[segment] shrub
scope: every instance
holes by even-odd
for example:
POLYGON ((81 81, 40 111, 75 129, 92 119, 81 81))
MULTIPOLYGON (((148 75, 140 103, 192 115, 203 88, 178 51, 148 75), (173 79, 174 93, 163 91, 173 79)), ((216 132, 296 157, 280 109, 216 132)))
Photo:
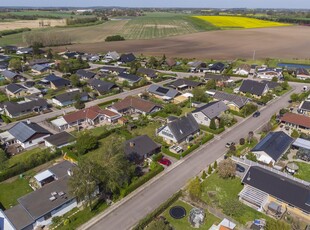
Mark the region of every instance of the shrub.
POLYGON ((231 178, 235 177, 236 170, 236 166, 234 162, 232 160, 228 159, 227 159, 225 160, 224 160, 219 163, 218 172, 219 176, 224 179, 231 178))
POLYGON ((208 170, 208 174, 211 174, 212 173, 212 169, 211 165, 209 165, 208 170))
POLYGON ((209 128, 213 130, 216 130, 217 129, 214 117, 213 120, 212 118, 210 124, 209 128))
POLYGON ((204 180, 205 179, 207 175, 204 169, 201 176, 201 178, 204 180))
POLYGON ((32 31, 31 30, 30 28, 19 28, 21 29, 6 30, 4 30, 0 31, 0 36, 4 36, 14 34, 20 33, 28 31, 32 31))
POLYGON ((215 169, 217 169, 217 161, 215 161, 213 167, 215 169))
POLYGON ((245 139, 244 138, 240 138, 239 143, 240 145, 244 145, 245 143, 245 139))
POLYGON ((125 39, 123 36, 119 35, 114 35, 106 37, 105 41, 107 42, 116 41, 124 41, 125 39))

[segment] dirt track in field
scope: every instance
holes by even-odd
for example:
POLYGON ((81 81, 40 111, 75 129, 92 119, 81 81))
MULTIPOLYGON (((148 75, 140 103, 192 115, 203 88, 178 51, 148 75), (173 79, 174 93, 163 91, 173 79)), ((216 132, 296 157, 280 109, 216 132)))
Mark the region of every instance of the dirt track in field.
MULTIPOLYGON (((288 27, 278 27, 243 30, 232 30, 204 32, 159 39, 145 40, 130 40, 119 42, 103 42, 93 43, 75 44, 70 46, 66 46, 68 49, 93 53, 100 52, 105 52, 115 50, 121 53, 128 52, 133 52, 138 55, 142 53, 145 55, 161 56, 163 53, 167 56, 180 57, 205 58, 222 59, 247 58, 252 58, 255 49, 256 54, 255 58, 265 58, 269 57, 276 58, 310 58, 310 27, 300 26, 292 26, 288 27)), ((63 51, 65 47, 57 47, 56 50, 63 51)))

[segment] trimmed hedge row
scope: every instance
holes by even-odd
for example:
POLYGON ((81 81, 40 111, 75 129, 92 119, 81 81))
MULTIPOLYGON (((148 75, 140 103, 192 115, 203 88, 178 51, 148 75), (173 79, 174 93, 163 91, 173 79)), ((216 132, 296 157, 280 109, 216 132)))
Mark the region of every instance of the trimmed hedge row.
POLYGON ((170 206, 180 198, 182 194, 182 191, 180 190, 165 202, 162 204, 156 209, 141 220, 139 222, 133 229, 134 230, 143 230, 147 225, 151 223, 153 219, 162 213, 170 206))
POLYGON ((176 154, 170 151, 169 148, 170 147, 164 146, 162 148, 162 152, 167 155, 177 159, 179 160, 181 158, 181 154, 176 154))
POLYGON ((0 31, 0 36, 4 36, 9 35, 20 33, 28 31, 32 31, 31 30, 30 28, 19 28, 21 29, 6 30, 0 31))
POLYGON ((192 152, 199 147, 199 146, 204 144, 215 137, 214 136, 213 134, 209 134, 202 138, 201 143, 196 143, 198 144, 193 145, 188 149, 182 153, 182 157, 184 157, 191 153, 192 152))
POLYGON ((224 130, 225 132, 225 128, 219 128, 215 130, 212 129, 206 126, 202 125, 200 125, 200 129, 208 132, 214 134, 219 134, 223 132, 224 130))
POLYGON ((125 197, 126 196, 145 183, 151 179, 164 170, 164 167, 160 165, 159 164, 156 168, 145 175, 144 175, 136 180, 137 181, 132 182, 129 186, 121 190, 121 197, 125 197))

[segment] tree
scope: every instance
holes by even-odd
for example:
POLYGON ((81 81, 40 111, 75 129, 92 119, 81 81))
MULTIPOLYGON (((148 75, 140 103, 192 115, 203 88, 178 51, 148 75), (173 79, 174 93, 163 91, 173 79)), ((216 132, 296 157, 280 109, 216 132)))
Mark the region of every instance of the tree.
POLYGON ((98 141, 96 137, 92 135, 89 131, 84 131, 80 133, 79 134, 77 137, 75 147, 79 155, 83 155, 89 151, 97 148, 98 146, 98 141))
POLYGON ((252 131, 251 130, 248 134, 248 135, 247 139, 248 143, 251 143, 253 139, 254 135, 254 132, 252 131))
POLYGON ((289 230, 291 229, 289 225, 283 221, 277 220, 278 221, 274 220, 267 220, 265 228, 267 230, 289 230))
POLYGON ((205 86, 206 90, 215 89, 216 89, 216 81, 212 79, 210 80, 208 80, 205 86))
POLYGON ((47 53, 47 59, 51 59, 49 60, 53 59, 53 56, 52 51, 50 48, 47 53))
POLYGON ((43 47, 42 43, 38 42, 34 42, 32 46, 33 51, 33 55, 39 55, 41 51, 40 52, 40 47, 41 49, 43 47))
POLYGON ((95 192, 100 181, 97 177, 100 171, 99 166, 97 163, 86 158, 83 160, 79 161, 79 166, 74 168, 73 173, 69 180, 69 192, 73 195, 77 197, 80 201, 84 200, 85 201, 85 205, 90 207, 90 210, 92 210, 92 202, 94 198, 95 192))
POLYGON ((200 87, 197 87, 192 90, 193 96, 193 101, 195 101, 207 103, 209 101, 209 97, 208 96, 205 92, 204 88, 200 87))
POLYGON ((21 71, 22 69, 22 65, 21 60, 17 58, 14 58, 10 60, 9 63, 9 68, 10 68, 17 71, 21 71))
POLYGON ((198 177, 197 177, 190 181, 190 182, 188 186, 188 191, 191 198, 195 200, 200 199, 202 192, 202 187, 200 183, 200 181, 198 177))
POLYGON ((247 103, 240 111, 241 114, 245 117, 253 113, 257 110, 258 107, 252 103, 247 103))
POLYGON ((249 152, 246 156, 247 159, 253 161, 253 162, 257 162, 257 158, 255 154, 251 152, 249 152))
POLYGON ((204 169, 201 176, 201 178, 204 180, 205 179, 207 175, 204 169))
POLYGON ((139 81, 138 85, 141 87, 147 84, 149 82, 144 78, 143 78, 139 81))
POLYGON ((122 86, 125 88, 129 87, 129 82, 126 80, 125 79, 122 83, 122 86))
POLYGON ((292 102, 296 102, 299 101, 299 95, 295 93, 291 94, 290 98, 292 102))
POLYGON ((78 94, 76 98, 76 102, 74 103, 74 107, 77 109, 81 109, 85 108, 85 104, 81 99, 80 95, 78 94))
POLYGON ((216 130, 217 128, 215 121, 215 120, 213 117, 210 122, 209 128, 213 130, 216 130))
POLYGON ((239 143, 240 145, 244 145, 245 143, 245 139, 244 138, 240 138, 239 143))
POLYGON ((220 117, 220 122, 222 121, 224 124, 225 125, 229 126, 233 124, 235 119, 233 115, 228 113, 223 113, 220 117))
POLYGON ((289 85, 287 81, 283 81, 285 82, 281 83, 281 86, 283 90, 285 90, 289 89, 289 85))
POLYGON ((212 172, 212 168, 211 165, 209 165, 208 170, 208 171, 209 176, 212 172))
POLYGON ((148 62, 148 66, 151 68, 155 68, 158 67, 158 60, 153 56, 151 56, 148 62))
POLYGON ((225 159, 219 163, 218 169, 218 173, 220 177, 224 179, 231 178, 235 177, 236 171, 236 164, 230 159, 225 159))
POLYGON ((4 150, 0 148, 0 172, 6 168, 7 166, 7 162, 8 158, 4 150))
POLYGON ((298 131, 295 129, 294 128, 291 134, 291 137, 294 138, 298 138, 300 136, 298 131))
POLYGON ((220 117, 219 128, 223 129, 221 128, 225 128, 225 120, 221 118, 220 117))
POLYGON ((175 104, 168 104, 164 107, 163 112, 164 112, 168 114, 173 114, 179 116, 182 114, 182 110, 180 106, 175 104))
POLYGON ((80 87, 81 85, 80 79, 79 78, 76 74, 72 74, 70 77, 70 79, 72 86, 76 87, 80 87))
POLYGON ((278 82, 278 77, 274 76, 276 77, 273 77, 271 81, 274 82, 278 82))
POLYGON ((233 198, 235 199, 228 199, 224 201, 222 207, 223 205, 223 210, 224 214, 235 217, 240 216, 244 213, 244 206, 238 201, 240 200, 233 198))
POLYGON ((161 218, 157 219, 151 222, 146 229, 147 230, 173 230, 173 229, 169 224, 168 222, 161 218))
POLYGON ((269 122, 268 122, 263 126, 262 131, 266 133, 270 132, 272 129, 272 124, 269 122))
POLYGON ((213 167, 214 169, 218 169, 217 168, 218 164, 217 166, 217 161, 215 161, 213 167))

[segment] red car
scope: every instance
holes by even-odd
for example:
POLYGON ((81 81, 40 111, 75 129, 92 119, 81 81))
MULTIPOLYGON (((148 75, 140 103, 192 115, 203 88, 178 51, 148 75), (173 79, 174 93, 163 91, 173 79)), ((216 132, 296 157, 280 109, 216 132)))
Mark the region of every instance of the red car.
POLYGON ((163 158, 158 161, 158 162, 163 165, 168 166, 172 165, 171 164, 171 161, 170 160, 166 158, 163 158))

